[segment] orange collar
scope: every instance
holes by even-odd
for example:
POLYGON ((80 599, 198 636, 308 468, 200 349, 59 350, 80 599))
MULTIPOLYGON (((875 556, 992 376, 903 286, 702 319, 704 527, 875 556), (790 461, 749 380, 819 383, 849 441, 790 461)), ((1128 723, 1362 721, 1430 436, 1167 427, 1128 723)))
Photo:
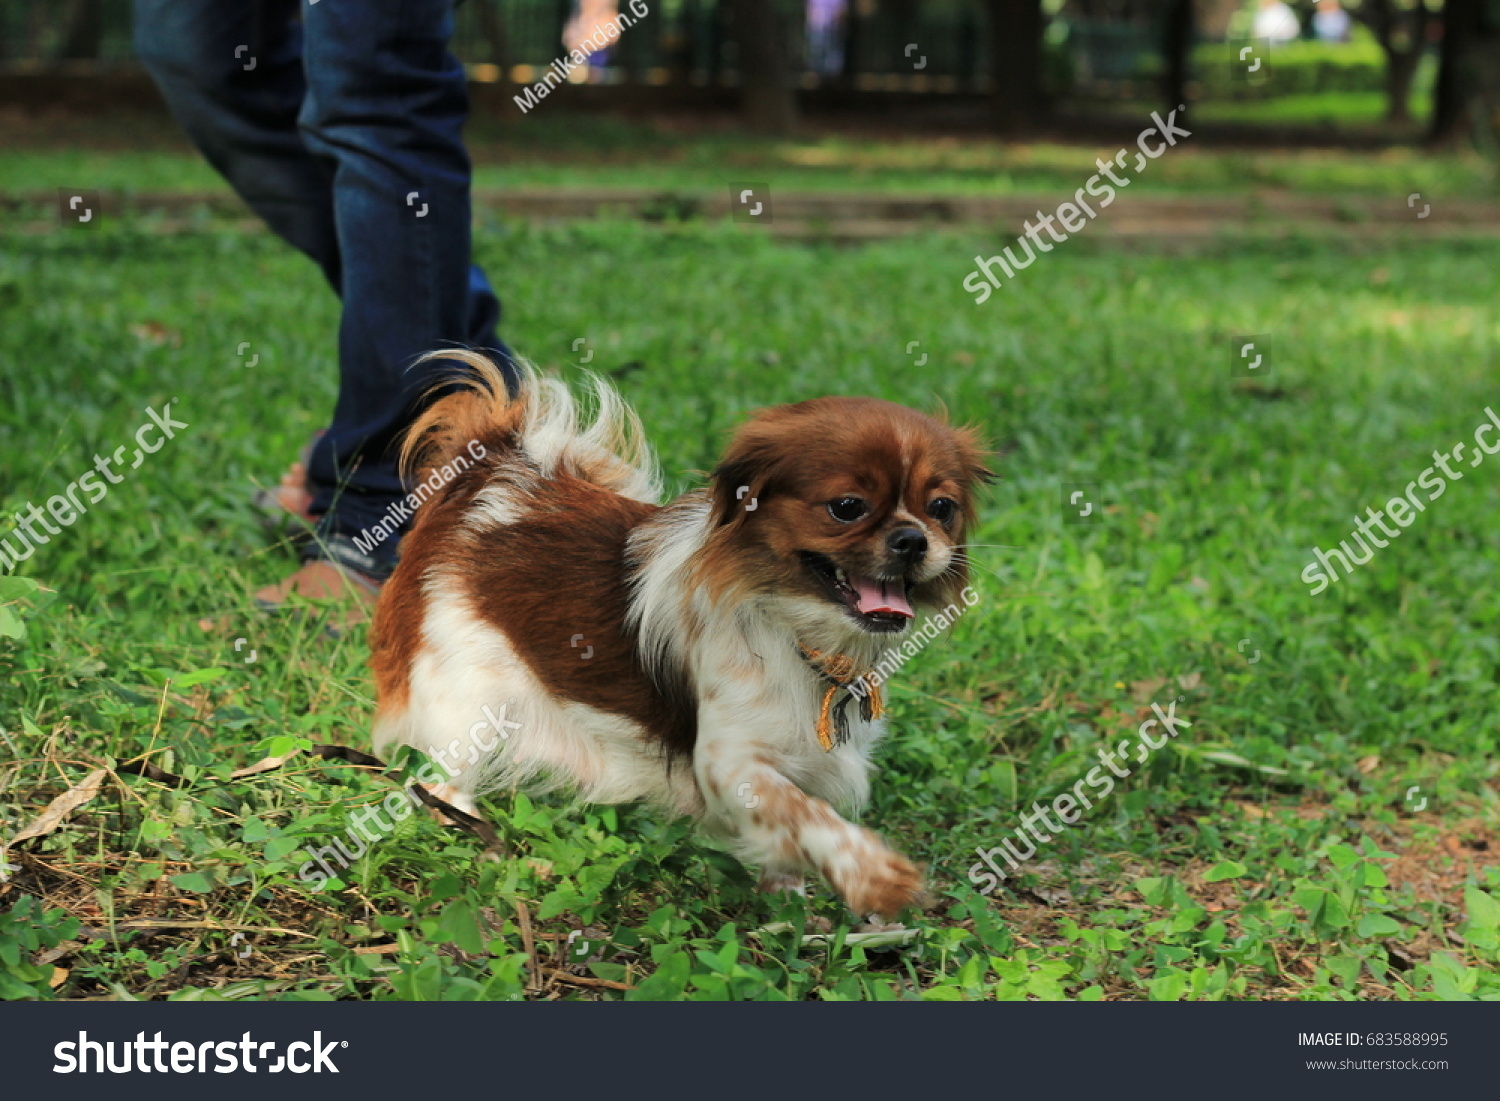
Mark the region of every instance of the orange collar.
POLYGON ((880 720, 884 713, 883 699, 878 682, 873 679, 873 672, 857 673, 853 659, 844 654, 827 654, 798 645, 804 659, 829 686, 823 697, 815 730, 819 742, 825 752, 833 750, 835 744, 841 744, 848 738, 848 720, 845 711, 851 699, 859 698, 862 718, 866 721, 880 720), (848 694, 835 705, 835 699, 842 690, 848 694), (855 691, 855 686, 863 684, 863 693, 855 691))

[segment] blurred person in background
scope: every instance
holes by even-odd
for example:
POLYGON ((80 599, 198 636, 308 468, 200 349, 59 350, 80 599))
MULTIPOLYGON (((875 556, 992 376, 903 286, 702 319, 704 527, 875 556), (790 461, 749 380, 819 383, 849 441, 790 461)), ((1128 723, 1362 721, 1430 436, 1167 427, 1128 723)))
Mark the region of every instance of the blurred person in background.
POLYGON ((1283 43, 1297 39, 1301 32, 1301 27, 1296 15, 1291 8, 1282 0, 1262 0, 1253 20, 1252 38, 1264 39, 1272 43, 1283 43))
POLYGON ((847 17, 847 0, 806 0, 806 17, 807 64, 812 71, 824 75, 837 75, 843 71, 843 34, 844 22, 847 17))
MULTIPOLYGON (((578 0, 574 12, 564 28, 561 40, 569 53, 579 49, 583 43, 607 25, 616 23, 618 16, 618 6, 615 0, 578 0)), ((592 52, 584 51, 588 56, 588 75, 591 83, 601 81, 610 56, 614 51, 611 46, 599 47, 598 43, 607 40, 601 37, 593 40, 590 45, 592 52)))
POLYGON ((1343 8, 1338 0, 1319 0, 1312 20, 1313 30, 1318 40, 1333 43, 1345 43, 1349 41, 1352 21, 1350 16, 1343 8))

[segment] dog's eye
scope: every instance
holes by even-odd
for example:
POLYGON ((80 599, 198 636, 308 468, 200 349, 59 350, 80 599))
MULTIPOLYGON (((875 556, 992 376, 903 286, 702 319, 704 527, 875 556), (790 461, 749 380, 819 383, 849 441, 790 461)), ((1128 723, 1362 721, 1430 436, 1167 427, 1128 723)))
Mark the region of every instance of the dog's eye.
POLYGON ((937 498, 929 502, 926 510, 929 516, 940 523, 946 524, 953 518, 957 509, 957 503, 949 498, 937 498))
POLYGON ((851 523, 863 517, 868 512, 868 507, 865 501, 856 497, 842 497, 829 502, 827 507, 830 514, 834 519, 842 523, 851 523))

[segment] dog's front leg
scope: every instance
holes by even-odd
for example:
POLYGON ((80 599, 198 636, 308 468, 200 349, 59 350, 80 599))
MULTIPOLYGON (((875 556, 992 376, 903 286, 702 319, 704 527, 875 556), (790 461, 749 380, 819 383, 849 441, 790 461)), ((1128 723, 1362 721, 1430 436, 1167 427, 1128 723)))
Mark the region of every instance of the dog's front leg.
POLYGON ((729 717, 728 710, 706 706, 702 709, 694 758, 695 774, 712 819, 729 833, 739 856, 762 869, 762 886, 772 889, 791 885, 809 871, 821 873, 859 917, 875 913, 891 918, 918 899, 921 888, 920 872, 909 861, 887 847, 874 832, 843 820, 826 801, 807 795, 779 769, 775 747, 756 739, 754 729, 729 717))

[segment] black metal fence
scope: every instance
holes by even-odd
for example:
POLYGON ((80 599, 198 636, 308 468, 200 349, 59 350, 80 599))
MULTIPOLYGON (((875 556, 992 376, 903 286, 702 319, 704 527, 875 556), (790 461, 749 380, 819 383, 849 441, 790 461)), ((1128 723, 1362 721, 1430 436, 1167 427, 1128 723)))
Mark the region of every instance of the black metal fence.
MULTIPOLYGON (((805 10, 797 3, 782 3, 792 57, 801 65, 805 86, 832 79, 873 90, 891 83, 881 78, 899 76, 946 91, 984 83, 986 60, 980 47, 982 18, 978 0, 946 0, 903 7, 854 1, 826 34, 809 28, 805 10)), ((719 84, 735 71, 736 45, 726 7, 712 0, 644 0, 649 14, 621 37, 606 60, 610 79, 634 82, 719 84)), ((499 50, 506 47, 511 65, 544 66, 563 53, 562 29, 572 12, 572 0, 469 0, 459 8, 459 31, 454 49, 467 62, 497 64, 499 50), (499 11, 507 42, 496 43, 489 12, 499 11)))
MULTIPOLYGON (((777 0, 787 32, 788 46, 802 88, 837 87, 863 92, 982 93, 990 88, 988 14, 983 0, 841 0, 795 0, 777 0)), ((717 87, 737 84, 737 48, 729 5, 721 0, 634 0, 648 12, 622 33, 587 77, 601 83, 717 87)), ((1129 0, 1130 18, 1100 18, 1084 0, 1065 0, 1047 27, 1043 79, 1050 93, 1098 98, 1147 93, 1160 69, 1161 17, 1167 6, 1154 0, 1129 0)), ((0 67, 13 73, 131 65, 131 0, 0 0, 0 67)), ((458 7, 454 48, 476 81, 529 83, 540 79, 548 65, 566 52, 561 38, 578 0, 464 0, 458 7)), ((1340 57, 1304 58, 1307 79, 1295 82, 1297 91, 1379 89, 1384 67, 1373 43, 1363 51, 1344 48, 1340 57), (1350 86, 1351 58, 1364 66, 1350 86)), ((1251 94, 1249 86, 1220 87, 1226 64, 1218 51, 1205 45, 1195 51, 1196 91, 1214 96, 1251 94)), ((252 4, 257 0, 220 0, 226 4, 252 4)), ((627 14, 629 0, 615 0, 627 14)))
MULTIPOLYGON (((780 0, 793 58, 804 88, 833 83, 864 91, 982 91, 988 84, 986 17, 980 0, 846 0, 841 15, 811 28, 805 0, 780 0)), ((596 80, 621 83, 718 85, 735 83, 736 46, 726 5, 714 0, 644 0, 649 13, 614 43, 596 80)), ((130 0, 0 0, 0 64, 11 71, 48 70, 84 62, 103 66, 131 64, 130 0)), ((479 80, 497 80, 504 73, 524 83, 565 52, 561 31, 573 12, 574 0, 465 0, 459 5, 454 49, 479 80)), ((224 0, 227 5, 255 0, 224 0)))

